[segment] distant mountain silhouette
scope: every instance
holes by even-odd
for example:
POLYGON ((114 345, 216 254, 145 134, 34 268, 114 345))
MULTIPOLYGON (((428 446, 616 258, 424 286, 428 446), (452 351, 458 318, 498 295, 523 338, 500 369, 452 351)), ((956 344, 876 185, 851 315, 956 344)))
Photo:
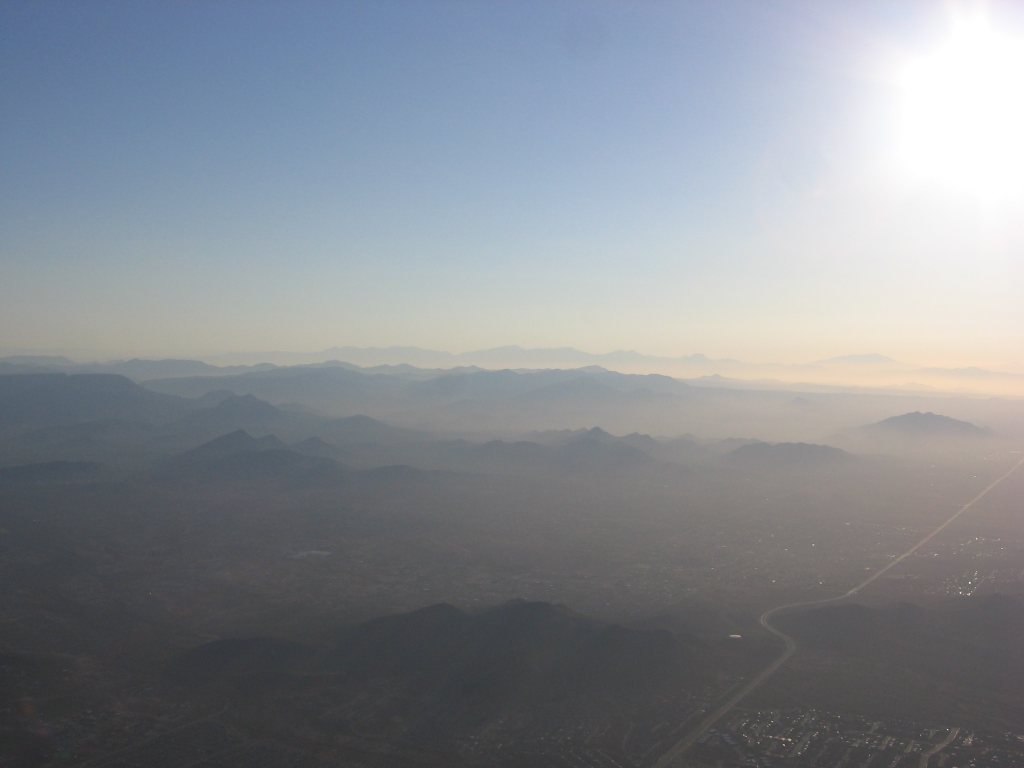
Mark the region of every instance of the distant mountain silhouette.
POLYGON ((497 472, 515 472, 520 471, 558 473, 609 473, 657 464, 651 455, 625 440, 616 437, 599 428, 592 428, 547 444, 525 441, 508 442, 500 440, 479 444, 462 441, 453 441, 437 444, 436 455, 443 456, 467 469, 497 472))
POLYGON ((580 377, 565 381, 547 385, 531 391, 523 395, 524 399, 531 401, 542 401, 553 402, 570 401, 574 403, 587 402, 593 402, 604 403, 610 401, 618 401, 628 397, 623 392, 592 377, 580 377))
POLYGON ((864 428, 866 432, 876 435, 910 438, 928 438, 986 437, 990 434, 989 430, 977 426, 969 422, 957 420, 950 417, 929 412, 913 412, 889 418, 864 428))
POLYGON ((195 404, 176 396, 158 393, 142 387, 122 376, 102 374, 24 374, 20 375, 0 376, 0 428, 26 428, 94 421, 105 419, 118 419, 130 421, 165 422, 194 410, 195 404))
POLYGON ((337 446, 331 444, 324 441, 318 437, 310 437, 291 446, 291 450, 307 455, 329 458, 338 458, 344 455, 345 451, 337 446))
POLYGON ((429 434, 393 426, 367 416, 358 415, 328 421, 322 428, 322 434, 330 441, 342 446, 349 444, 402 444, 430 439, 429 434))
POLYGON ((281 364, 313 363, 328 359, 344 360, 358 365, 369 366, 405 364, 439 368, 458 366, 480 365, 490 368, 505 367, 514 368, 575 367, 599 365, 613 368, 619 366, 649 363, 703 364, 715 362, 729 364, 737 361, 727 360, 713 361, 701 353, 673 358, 652 356, 628 350, 599 354, 590 353, 567 347, 526 349, 515 344, 458 354, 414 347, 367 348, 349 347, 334 347, 315 354, 273 353, 262 358, 274 360, 281 364))
MULTIPOLYGON (((847 425, 838 416, 848 404, 821 391, 813 396, 814 407, 795 397, 793 390, 771 392, 770 382, 761 382, 756 390, 718 386, 698 386, 666 376, 622 374, 596 366, 574 369, 424 371, 416 373, 367 369, 338 365, 283 368, 237 375, 164 379, 146 382, 153 390, 197 398, 225 389, 268 401, 291 416, 315 418, 317 414, 357 414, 397 425, 401 423, 429 429, 498 434, 578 428, 582 424, 604 423, 622 432, 699 432, 705 435, 756 432, 775 439, 804 439, 803 435, 828 434, 847 425), (300 404, 311 411, 301 413, 287 404, 300 404)), ((276 424, 263 426, 237 422, 219 424, 220 431, 236 428, 275 433, 291 441, 315 434, 343 448, 355 441, 389 445, 392 437, 341 435, 343 426, 351 433, 356 425, 335 425, 338 431, 290 430, 276 424)), ((940 410, 937 400, 913 400, 916 408, 940 410)), ((657 458, 672 460, 668 453, 657 458)), ((409 460, 396 454, 395 461, 409 460)))
POLYGON ((236 483, 292 487, 330 484, 340 481, 348 471, 333 459, 308 455, 287 448, 284 442, 272 434, 256 439, 241 429, 217 438, 165 461, 157 472, 157 477, 166 480, 197 482, 202 484, 217 483, 236 483))
POLYGON ((273 434, 257 438, 242 430, 236 430, 161 462, 154 477, 165 480, 182 480, 201 483, 239 483, 276 486, 289 489, 333 487, 342 484, 365 488, 398 488, 450 474, 433 470, 423 470, 403 464, 386 464, 368 469, 355 470, 336 460, 337 456, 346 454, 344 450, 313 437, 289 447, 273 434))
POLYGON ((620 439, 599 427, 594 427, 589 429, 579 431, 569 437, 566 443, 585 441, 609 445, 618 442, 620 439))
POLYGON ((204 408, 211 408, 219 404, 229 398, 236 396, 231 390, 223 389, 216 389, 206 393, 200 397, 193 399, 196 404, 204 408))
POLYGON ((274 435, 270 435, 260 438, 254 438, 243 430, 237 430, 228 434, 223 435, 208 442, 183 454, 180 459, 191 462, 221 459, 242 452, 255 452, 286 449, 286 445, 274 435))
POLYGON ((194 360, 167 359, 159 360, 145 360, 136 358, 129 360, 115 361, 103 364, 96 364, 89 366, 98 372, 113 373, 131 378, 136 381, 177 376, 202 375, 217 375, 225 373, 224 369, 194 360))
MULTIPOLYGON (((0 358, 0 374, 56 372, 71 373, 111 373, 153 383, 155 389, 193 397, 203 394, 203 379, 230 378, 281 372, 272 382, 258 377, 231 388, 276 402, 282 401, 275 392, 282 380, 292 378, 298 370, 328 369, 358 371, 367 374, 383 374, 409 382, 430 380, 450 374, 489 373, 501 369, 525 370, 562 369, 590 373, 624 371, 666 371, 693 381, 706 381, 731 386, 784 389, 794 382, 822 383, 839 391, 847 389, 834 381, 835 374, 883 373, 889 383, 878 382, 878 387, 903 387, 916 391, 969 387, 977 391, 1019 394, 1024 375, 972 367, 940 368, 903 363, 878 353, 845 355, 803 364, 747 363, 728 358, 712 359, 701 353, 668 358, 624 350, 596 355, 571 348, 527 349, 513 345, 459 354, 411 347, 373 348, 337 347, 317 353, 268 353, 264 355, 225 355, 210 360, 246 364, 216 365, 194 360, 120 360, 79 364, 58 356, 23 355, 0 358), (174 378, 165 390, 160 380, 174 378)), ((327 392, 313 392, 331 377, 305 381, 300 384, 301 392, 289 399, 305 402, 316 398, 316 408, 325 408, 327 392)), ((356 410, 368 411, 365 401, 356 410)), ((870 383, 847 382, 855 387, 870 383)))
POLYGON ((345 471, 338 463, 330 459, 309 456, 285 449, 272 448, 267 450, 245 451, 237 452, 221 458, 204 462, 192 462, 187 468, 186 476, 205 482, 219 482, 259 484, 316 485, 341 479, 345 471))
POLYGON ((648 453, 624 441, 620 441, 602 430, 596 428, 554 450, 560 465, 569 470, 580 471, 595 471, 604 472, 622 470, 651 465, 655 462, 648 453))
POLYGON ((1012 391, 1019 394, 1024 375, 973 368, 936 368, 904 363, 877 353, 843 355, 824 360, 796 364, 748 363, 733 359, 712 359, 700 353, 675 357, 649 355, 627 350, 594 354, 571 348, 552 348, 530 349, 509 345, 501 347, 455 354, 449 352, 408 347, 373 348, 337 347, 310 354, 272 353, 263 356, 230 355, 220 358, 234 362, 272 361, 281 365, 322 364, 324 360, 342 361, 386 373, 388 366, 421 366, 420 370, 466 369, 478 365, 488 369, 549 369, 556 368, 590 371, 597 369, 643 371, 660 370, 694 380, 716 375, 721 383, 745 386, 759 381, 763 388, 787 388, 784 382, 815 382, 835 386, 833 374, 884 373, 889 379, 889 385, 905 386, 918 391, 933 387, 964 386, 991 392, 1012 391))
POLYGON ((804 443, 770 443, 759 442, 742 445, 724 456, 728 462, 736 467, 766 469, 764 470, 781 469, 816 468, 835 465, 850 461, 853 457, 845 451, 830 446, 804 443))
POLYGON ((635 432, 616 439, 620 443, 638 449, 651 456, 659 457, 667 453, 665 444, 648 435, 635 432))
POLYGON ((205 436, 241 429, 259 432, 284 432, 297 421, 296 416, 285 412, 271 404, 252 395, 229 395, 219 399, 213 406, 193 411, 184 417, 179 426, 182 431, 205 436))
POLYGON ((444 404, 464 404, 471 401, 503 401, 521 406, 626 403, 636 401, 645 402, 658 395, 693 396, 695 388, 668 376, 623 374, 598 368, 586 370, 488 371, 469 369, 445 371, 427 378, 341 366, 282 368, 239 375, 160 379, 146 383, 154 390, 194 398, 222 389, 253 395, 273 403, 295 402, 328 412, 378 413, 383 409, 427 407, 444 404))
POLYGON ((230 396, 223 399, 211 409, 211 413, 234 419, 257 420, 279 418, 283 412, 269 403, 247 394, 239 396, 230 396))
POLYGON ((314 367, 301 366, 229 375, 158 379, 147 382, 147 386, 155 391, 172 393, 187 397, 196 398, 218 389, 227 389, 240 394, 249 394, 272 403, 297 402, 316 409, 336 412, 340 403, 348 410, 363 411, 372 406, 393 401, 408 388, 418 383, 400 377, 383 374, 370 374, 340 366, 314 367))

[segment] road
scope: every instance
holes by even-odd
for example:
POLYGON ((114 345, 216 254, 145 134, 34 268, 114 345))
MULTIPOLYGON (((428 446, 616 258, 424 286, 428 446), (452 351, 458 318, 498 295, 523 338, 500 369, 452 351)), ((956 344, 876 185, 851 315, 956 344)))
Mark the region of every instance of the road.
POLYGON ((989 485, 976 496, 957 510, 954 514, 919 541, 915 545, 842 595, 836 597, 792 603, 771 608, 760 615, 760 624, 783 641, 785 645, 784 652, 766 668, 714 710, 692 730, 681 738, 654 764, 654 768, 669 768, 695 743, 697 739, 728 713, 742 700, 766 681, 793 656, 797 648, 795 640, 771 624, 772 617, 783 612, 815 606, 821 606, 838 603, 855 595, 911 555, 946 528, 1015 471, 1024 464, 1024 459, 1020 459, 1012 468, 989 485))
POLYGON ((959 735, 960 728, 957 727, 952 729, 943 741, 935 745, 929 750, 922 753, 919 762, 918 768, 927 768, 931 757, 940 752, 951 743, 959 735))

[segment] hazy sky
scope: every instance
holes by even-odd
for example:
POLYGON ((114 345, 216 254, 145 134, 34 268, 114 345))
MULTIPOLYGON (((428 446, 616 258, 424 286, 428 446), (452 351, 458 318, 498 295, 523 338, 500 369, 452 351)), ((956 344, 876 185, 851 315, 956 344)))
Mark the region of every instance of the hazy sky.
MULTIPOLYGON (((785 362, 872 350, 919 362, 1024 364, 1024 207, 1004 191, 996 198, 910 174, 896 159, 903 96, 896 83, 909 58, 933 51, 947 33, 946 5, 936 2, 430 2, 5 2, 0 10, 0 347, 187 354, 233 350, 311 350, 336 345, 415 345, 459 351, 508 344, 722 356, 785 362)), ((1010 35, 1024 35, 1023 14, 1008 5, 992 7, 993 24, 1010 35)))

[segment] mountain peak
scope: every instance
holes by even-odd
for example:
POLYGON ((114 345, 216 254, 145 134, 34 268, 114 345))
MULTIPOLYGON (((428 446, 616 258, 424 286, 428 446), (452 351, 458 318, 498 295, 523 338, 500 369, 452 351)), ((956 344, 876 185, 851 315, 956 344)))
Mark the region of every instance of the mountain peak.
POLYGON ((223 435, 186 452, 182 457, 192 460, 203 460, 223 458, 238 453, 282 449, 286 447, 284 443, 272 434, 261 438, 254 438, 247 431, 239 429, 233 432, 223 435))
POLYGON ((988 435, 989 431, 974 424, 931 412, 916 411, 885 419, 867 427, 872 432, 909 437, 979 437, 988 435))
POLYGON ((825 445, 802 443, 774 443, 758 442, 741 446, 727 454, 729 462, 748 467, 774 468, 787 467, 817 467, 835 464, 849 460, 851 455, 840 449, 825 445))

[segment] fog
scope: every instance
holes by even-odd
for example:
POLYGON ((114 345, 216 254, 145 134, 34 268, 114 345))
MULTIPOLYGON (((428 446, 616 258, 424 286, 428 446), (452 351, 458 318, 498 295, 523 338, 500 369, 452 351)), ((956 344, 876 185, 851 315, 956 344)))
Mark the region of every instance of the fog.
POLYGON ((4 0, 0 19, 0 768, 1007 768, 1024 765, 1024 31, 1024 4, 1006 1, 713 2, 348 0, 336 3, 4 0))
POLYGON ((850 599, 833 602, 930 534, 1021 461, 1023 401, 995 397, 744 389, 594 368, 494 370, 344 363, 226 369, 189 361, 132 361, 133 378, 53 359, 6 360, 23 371, 0 377, 0 471, 7 732, 18 764, 48 764, 65 752, 78 762, 177 765, 227 754, 235 765, 300 758, 379 764, 554 765, 567 758, 652 766, 660 761, 721 759, 739 738, 764 759, 803 765, 771 732, 799 715, 818 755, 845 747, 826 722, 869 732, 874 721, 895 739, 915 722, 932 727, 932 747, 959 727, 993 735, 1022 714, 1015 629, 1024 616, 1024 536, 1018 516, 1022 476, 1012 473, 927 543, 850 599), (713 722, 729 731, 707 731, 709 715, 787 652, 784 637, 796 638, 798 655, 713 722), (804 603, 765 625, 758 617, 780 606, 804 603), (894 666, 914 679, 894 688, 894 666), (56 725, 43 735, 33 718, 56 725), (31 719, 16 702, 32 701, 31 719))

